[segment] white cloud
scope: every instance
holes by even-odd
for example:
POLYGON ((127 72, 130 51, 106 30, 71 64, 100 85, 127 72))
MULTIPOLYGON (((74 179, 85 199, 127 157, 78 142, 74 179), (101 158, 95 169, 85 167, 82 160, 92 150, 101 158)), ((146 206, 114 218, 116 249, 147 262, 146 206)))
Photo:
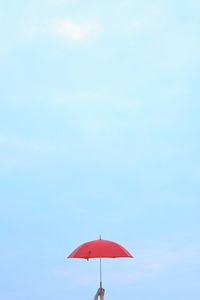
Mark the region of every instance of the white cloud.
POLYGON ((51 18, 53 19, 48 19, 40 21, 31 19, 27 21, 27 26, 25 27, 23 22, 20 27, 18 24, 18 35, 27 40, 37 39, 39 37, 47 37, 60 38, 61 40, 74 42, 79 43, 90 40, 98 36, 102 29, 100 24, 96 20, 92 19, 87 20, 83 21, 78 21, 71 18, 51 18))
POLYGON ((99 33, 101 28, 99 24, 97 22, 93 21, 78 22, 70 19, 62 19, 60 20, 55 20, 50 23, 47 31, 52 34, 56 36, 67 40, 71 40, 77 42, 81 42, 89 39, 95 36, 99 33))

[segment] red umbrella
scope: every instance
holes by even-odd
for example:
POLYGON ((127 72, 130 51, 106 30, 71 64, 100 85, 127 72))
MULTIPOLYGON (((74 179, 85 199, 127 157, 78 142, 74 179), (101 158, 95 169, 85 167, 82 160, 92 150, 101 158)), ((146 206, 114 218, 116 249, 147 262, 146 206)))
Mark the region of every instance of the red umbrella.
POLYGON ((89 260, 89 259, 94 258, 100 258, 100 288, 102 288, 102 281, 101 262, 101 258, 115 258, 120 257, 133 258, 133 257, 125 248, 118 244, 112 241, 104 240, 101 239, 101 236, 100 239, 87 242, 81 245, 72 252, 68 257, 69 258, 81 258, 89 260))

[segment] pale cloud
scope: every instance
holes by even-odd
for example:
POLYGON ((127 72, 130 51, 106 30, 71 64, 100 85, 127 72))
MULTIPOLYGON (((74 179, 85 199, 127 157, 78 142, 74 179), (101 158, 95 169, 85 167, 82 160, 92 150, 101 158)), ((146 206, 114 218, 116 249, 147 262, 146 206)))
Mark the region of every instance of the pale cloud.
POLYGON ((91 107, 91 106, 96 107, 102 107, 104 110, 105 106, 106 106, 112 109, 130 111, 135 111, 139 109, 140 107, 140 103, 138 99, 134 99, 130 98, 131 99, 124 98, 122 95, 121 97, 117 95, 113 97, 113 92, 109 90, 105 89, 106 90, 93 90, 79 91, 69 95, 57 95, 53 101, 57 103, 59 105, 76 105, 80 106, 81 105, 91 107))
POLYGON ((130 121, 128 116, 134 114, 140 110, 140 104, 138 100, 117 95, 113 97, 109 90, 102 91, 102 90, 90 90, 77 92, 68 96, 64 95, 58 95, 54 100, 55 104, 68 111, 76 112, 74 115, 75 125, 85 137, 89 137, 88 138, 98 142, 102 138, 105 142, 105 137, 109 140, 118 140, 121 136, 122 132, 127 129, 130 125, 130 121), (109 119, 107 112, 110 112, 109 119))
POLYGON ((21 137, 22 136, 10 135, 0 134, 0 141, 1 151, 3 148, 7 149, 11 149, 14 151, 16 150, 21 151, 25 151, 35 153, 39 152, 40 153, 45 153, 53 149, 52 145, 49 145, 49 144, 42 141, 34 140, 21 137))
POLYGON ((17 296, 15 292, 11 291, 6 291, 4 292, 0 292, 0 300, 9 300, 16 299, 16 295, 17 296))
POLYGON ((110 271, 106 273, 107 280, 113 283, 120 285, 127 285, 135 283, 137 281, 144 281, 144 280, 160 276, 167 271, 171 271, 175 266, 183 264, 188 261, 194 261, 199 264, 200 260, 200 256, 198 250, 200 249, 189 249, 167 250, 163 250, 157 251, 155 248, 153 251, 149 249, 148 253, 146 252, 141 253, 141 255, 135 257, 133 261, 131 262, 127 260, 126 262, 122 261, 118 265, 115 269, 110 271))
MULTIPOLYGON (((199 249, 192 249, 160 250, 153 249, 140 253, 140 255, 136 254, 133 260, 124 259, 110 260, 104 264, 104 278, 106 282, 108 282, 120 285, 129 285, 133 284, 138 281, 142 281, 161 276, 161 275, 167 271, 172 271, 175 266, 182 265, 188 261, 192 261, 199 264, 200 260, 199 249)), ((55 277, 64 277, 71 281, 74 285, 81 286, 89 286, 96 283, 98 279, 97 272, 98 262, 95 263, 94 261, 84 264, 81 260, 72 263, 68 262, 68 268, 60 267, 52 270, 55 277)))
POLYGON ((74 266, 70 265, 68 265, 68 268, 61 266, 63 267, 58 267, 52 270, 52 272, 55 277, 62 278, 66 278, 71 281, 71 282, 77 286, 89 286, 96 283, 98 278, 97 276, 97 272, 94 272, 94 270, 91 271, 91 268, 89 272, 88 269, 88 265, 87 263, 87 267, 83 268, 83 264, 80 264, 80 266, 75 263, 74 266))
POLYGON ((88 40, 98 35, 101 30, 101 28, 100 24, 95 21, 87 21, 81 22, 75 21, 71 19, 60 19, 50 22, 50 23, 47 30, 51 34, 66 40, 72 40, 70 41, 80 42, 88 40))
POLYGON ((21 136, 13 135, 0 134, 0 149, 1 147, 0 156, 0 167, 3 168, 8 169, 12 169, 19 166, 27 165, 37 157, 43 157, 51 153, 55 150, 54 146, 50 144, 43 141, 26 138, 21 136))

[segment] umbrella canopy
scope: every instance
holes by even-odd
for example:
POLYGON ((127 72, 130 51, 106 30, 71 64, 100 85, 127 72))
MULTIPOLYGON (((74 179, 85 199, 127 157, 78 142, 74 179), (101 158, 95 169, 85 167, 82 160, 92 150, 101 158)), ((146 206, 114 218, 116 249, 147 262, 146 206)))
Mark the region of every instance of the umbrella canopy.
POLYGON ((124 257, 131 258, 133 257, 125 248, 118 244, 112 241, 111 241, 100 239, 96 240, 95 240, 88 242, 87 242, 81 245, 72 252, 68 257, 69 258, 83 258, 87 259, 96 258, 111 258, 124 257))

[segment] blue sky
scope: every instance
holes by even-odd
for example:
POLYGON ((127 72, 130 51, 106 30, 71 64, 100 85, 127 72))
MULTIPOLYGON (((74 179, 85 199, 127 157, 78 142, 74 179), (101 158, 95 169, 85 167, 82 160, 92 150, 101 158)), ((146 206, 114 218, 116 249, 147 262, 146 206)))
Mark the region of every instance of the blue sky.
POLYGON ((0 263, 1 267, 0 300, 65 299, 92 299, 98 286, 98 261, 66 260, 66 256, 82 242, 96 239, 101 232, 103 238, 118 241, 136 257, 132 260, 103 260, 104 285, 107 299, 187 299, 200 297, 199 288, 200 247, 199 230, 200 205, 199 200, 199 152, 200 148, 199 135, 200 126, 199 117, 200 29, 199 14, 200 6, 199 1, 113 1, 39 0, 0 2, 0 30, 1 36, 0 59, 0 138, 1 248, 0 263))

